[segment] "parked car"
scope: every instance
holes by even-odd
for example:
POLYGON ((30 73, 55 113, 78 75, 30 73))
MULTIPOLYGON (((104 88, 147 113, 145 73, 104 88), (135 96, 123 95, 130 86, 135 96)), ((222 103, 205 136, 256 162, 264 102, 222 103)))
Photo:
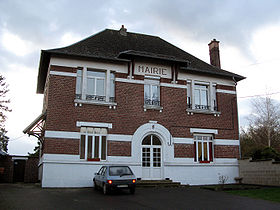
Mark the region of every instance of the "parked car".
POLYGON ((104 194, 108 194, 111 190, 120 189, 129 189, 130 193, 133 194, 135 193, 136 179, 136 178, 129 166, 102 166, 98 173, 95 173, 95 177, 93 178, 94 188, 97 189, 102 189, 104 194))

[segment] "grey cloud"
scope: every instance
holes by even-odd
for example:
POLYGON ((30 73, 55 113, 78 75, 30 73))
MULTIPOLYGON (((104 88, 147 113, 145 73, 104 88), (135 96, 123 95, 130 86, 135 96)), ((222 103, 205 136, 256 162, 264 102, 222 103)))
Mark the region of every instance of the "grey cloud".
POLYGON ((7 29, 13 33, 18 34, 25 40, 31 40, 36 44, 40 46, 49 48, 56 47, 63 33, 68 32, 74 32, 85 37, 104 29, 106 27, 112 27, 112 22, 122 23, 129 27, 127 30, 151 34, 166 33, 172 34, 172 26, 178 28, 187 36, 198 41, 208 42, 214 37, 227 44, 237 46, 249 56, 250 56, 248 45, 252 37, 252 32, 262 26, 266 24, 280 21, 280 17, 279 12, 280 2, 275 0, 262 1, 258 0, 238 1, 223 0, 225 1, 213 0, 209 1, 201 0, 192 1, 176 0, 170 1, 156 0, 150 1, 146 0, 138 1, 123 0, 115 1, 112 0, 106 1, 97 0, 93 1, 88 0, 78 1, 51 0, 47 1, 39 0, 34 1, 2 1, 0 4, 0 16, 1 26, 3 29, 5 23, 7 29))

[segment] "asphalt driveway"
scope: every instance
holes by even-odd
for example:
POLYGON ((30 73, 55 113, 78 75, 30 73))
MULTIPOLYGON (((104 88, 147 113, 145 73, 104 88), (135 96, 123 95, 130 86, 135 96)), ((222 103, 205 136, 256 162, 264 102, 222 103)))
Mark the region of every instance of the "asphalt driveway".
POLYGON ((95 191, 91 188, 67 189, 41 189, 38 185, 30 184, 0 184, 0 210, 11 209, 26 209, 30 210, 35 209, 62 209, 117 209, 199 209, 240 209, 263 209, 267 210, 280 209, 280 204, 268 201, 254 199, 232 195, 222 192, 217 192, 195 188, 142 188, 136 189, 135 195, 130 195, 127 191, 116 192, 105 196, 99 191, 95 191))

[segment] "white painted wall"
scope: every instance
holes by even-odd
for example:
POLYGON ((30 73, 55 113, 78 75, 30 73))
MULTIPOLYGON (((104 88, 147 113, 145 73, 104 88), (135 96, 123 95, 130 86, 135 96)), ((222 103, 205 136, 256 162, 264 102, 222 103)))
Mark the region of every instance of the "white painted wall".
MULTIPOLYGON (((99 162, 98 163, 88 162, 84 162, 84 163, 76 161, 76 163, 72 162, 48 161, 43 163, 43 174, 42 187, 92 187, 93 185, 92 180, 94 176, 94 173, 98 171, 103 164, 99 162)), ((230 177, 226 183, 235 183, 234 178, 239 176, 238 165, 228 163, 226 164, 211 165, 187 164, 178 164, 165 166, 163 170, 164 174, 164 178, 169 178, 174 181, 180 182, 183 184, 195 185, 210 184, 218 184, 219 176, 224 175, 230 177)), ((131 167, 137 178, 140 178, 142 175, 142 169, 141 165, 137 164, 126 164, 131 167)), ((116 160, 115 163, 111 162, 110 164, 122 164, 116 160)))
POLYGON ((80 60, 70 59, 63 58, 51 57, 50 61, 50 65, 53 65, 71 67, 75 68, 78 67, 83 67, 96 69, 105 70, 109 70, 118 72, 123 73, 128 73, 128 68, 127 64, 120 64, 105 62, 87 61, 80 60))

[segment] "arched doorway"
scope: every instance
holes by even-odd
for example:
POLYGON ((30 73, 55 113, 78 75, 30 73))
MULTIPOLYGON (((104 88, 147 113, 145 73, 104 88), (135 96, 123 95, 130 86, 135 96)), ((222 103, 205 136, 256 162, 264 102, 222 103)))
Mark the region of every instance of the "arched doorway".
POLYGON ((152 179, 156 180, 158 179, 162 179, 162 144, 159 138, 155 135, 152 134, 145 137, 142 142, 142 179, 148 179, 146 180, 152 179))

